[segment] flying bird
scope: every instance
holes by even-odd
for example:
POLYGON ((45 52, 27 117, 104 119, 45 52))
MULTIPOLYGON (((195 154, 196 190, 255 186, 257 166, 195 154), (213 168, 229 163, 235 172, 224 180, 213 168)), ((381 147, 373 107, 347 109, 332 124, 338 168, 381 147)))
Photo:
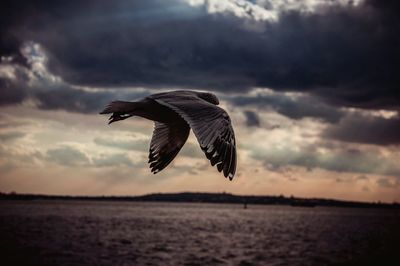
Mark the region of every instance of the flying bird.
POLYGON ((113 101, 99 114, 112 114, 109 120, 109 124, 126 119, 133 116, 139 116, 154 121, 155 125, 150 145, 149 154, 149 161, 151 172, 155 174, 159 172, 169 165, 179 152, 185 143, 189 135, 191 127, 202 149, 212 166, 216 165, 219 172, 223 171, 224 176, 232 180, 236 171, 236 145, 234 132, 229 115, 225 110, 217 106, 219 102, 218 98, 212 93, 183 90, 153 94, 135 102, 119 101, 113 101))

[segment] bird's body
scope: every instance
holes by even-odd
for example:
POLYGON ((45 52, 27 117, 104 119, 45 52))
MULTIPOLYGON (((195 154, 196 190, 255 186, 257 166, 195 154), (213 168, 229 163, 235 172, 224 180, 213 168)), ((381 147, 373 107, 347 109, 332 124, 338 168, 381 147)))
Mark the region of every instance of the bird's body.
POLYGON ((175 157, 187 140, 191 127, 198 140, 202 149, 213 166, 216 165, 219 171, 223 171, 225 177, 233 178, 236 170, 236 156, 235 137, 228 114, 221 108, 217 106, 219 102, 216 96, 210 93, 183 90, 153 94, 139 101, 134 102, 116 101, 109 104, 100 114, 108 114, 112 113, 109 123, 123 120, 132 116, 139 116, 151 120, 155 122, 155 127, 150 145, 149 158, 150 167, 153 173, 157 173, 166 167, 175 157))
POLYGON ((131 116, 139 116, 150 120, 168 124, 173 123, 180 120, 184 122, 184 120, 175 112, 169 108, 165 106, 160 104, 154 100, 147 97, 139 101, 133 102, 127 102, 119 101, 113 102, 113 116, 112 114, 109 124, 116 121, 123 120, 124 116, 127 118, 131 116), (115 119, 115 121, 112 120, 115 119))

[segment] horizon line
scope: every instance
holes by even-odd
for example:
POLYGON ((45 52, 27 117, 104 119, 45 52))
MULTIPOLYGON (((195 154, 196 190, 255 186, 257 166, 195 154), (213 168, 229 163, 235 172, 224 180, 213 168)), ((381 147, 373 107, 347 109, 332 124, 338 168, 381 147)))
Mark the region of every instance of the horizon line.
POLYGON ((282 198, 304 200, 320 200, 342 202, 355 203, 368 204, 372 204, 393 205, 400 204, 400 202, 394 201, 391 202, 378 200, 376 201, 350 200, 336 198, 314 197, 298 197, 294 195, 286 196, 283 194, 276 195, 260 194, 236 194, 224 191, 220 192, 189 191, 169 192, 152 192, 143 194, 121 195, 105 195, 107 194, 99 195, 82 195, 60 194, 50 194, 40 193, 20 192, 14 191, 6 192, 0 191, 0 195, 32 196, 41 197, 39 196, 48 197, 58 197, 81 198, 135 198, 148 196, 153 195, 162 195, 185 194, 213 194, 230 195, 238 197, 269 197, 282 198))

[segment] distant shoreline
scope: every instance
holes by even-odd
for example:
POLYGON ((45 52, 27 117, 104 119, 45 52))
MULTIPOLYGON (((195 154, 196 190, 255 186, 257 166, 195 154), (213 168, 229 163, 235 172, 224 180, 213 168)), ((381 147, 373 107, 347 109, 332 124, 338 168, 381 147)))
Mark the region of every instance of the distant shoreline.
POLYGON ((29 201, 32 200, 72 200, 95 201, 125 201, 136 202, 140 201, 153 202, 161 202, 214 203, 231 203, 248 205, 246 204, 269 205, 283 205, 297 207, 314 207, 318 206, 327 207, 369 208, 390 209, 400 209, 400 203, 386 203, 376 202, 378 203, 366 202, 348 201, 332 199, 314 198, 303 198, 279 196, 262 196, 236 195, 228 193, 208 193, 184 192, 182 193, 156 193, 139 196, 63 196, 53 195, 31 194, 5 193, 0 193, 0 201, 9 200, 29 201))

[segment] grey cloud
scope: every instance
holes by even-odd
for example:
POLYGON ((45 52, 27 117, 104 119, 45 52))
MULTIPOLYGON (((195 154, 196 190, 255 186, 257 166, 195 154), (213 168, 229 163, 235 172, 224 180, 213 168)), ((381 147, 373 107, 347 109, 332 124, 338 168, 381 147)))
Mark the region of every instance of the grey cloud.
MULTIPOLYGON (((108 138, 97 137, 92 141, 98 145, 115 148, 119 149, 146 152, 146 154, 149 150, 150 140, 150 135, 148 140, 144 139, 136 140, 124 140, 108 138)), ((198 146, 188 142, 186 142, 179 154, 179 156, 183 156, 199 158, 203 158, 204 156, 201 150, 198 146)))
POLYGON ((388 178, 379 178, 381 179, 377 180, 377 184, 381 187, 386 188, 396 188, 400 186, 400 184, 399 180, 390 181, 388 178))
POLYGON ((89 158, 85 153, 78 149, 70 146, 62 146, 57 148, 47 150, 46 154, 47 155, 41 158, 49 161, 54 162, 61 165, 71 167, 75 166, 98 167, 107 167, 114 166, 112 167, 121 166, 134 167, 135 165, 132 161, 127 155, 122 153, 110 154, 103 154, 99 156, 95 157, 89 158))
POLYGON ((263 162, 266 169, 278 169, 289 166, 299 166, 304 167, 310 170, 317 168, 340 172, 350 172, 370 174, 392 175, 400 177, 400 167, 386 158, 379 154, 364 152, 360 150, 352 149, 331 150, 327 153, 323 153, 319 151, 312 149, 303 148, 299 150, 288 147, 279 149, 271 147, 267 150, 263 150, 256 148, 252 148, 252 157, 263 162))
POLYGON ((27 165, 31 166, 44 159, 45 159, 45 157, 40 150, 24 150, 18 149, 20 150, 13 149, 13 146, 0 145, 0 157, 2 162, 8 165, 13 169, 15 168, 19 168, 27 165))
POLYGON ((27 92, 21 87, 17 83, 11 82, 7 79, 3 79, 0 77, 0 106, 4 105, 15 104, 22 102, 27 96, 27 92))
POLYGON ((27 99, 33 99, 37 104, 38 108, 46 110, 64 110, 72 112, 89 113, 98 112, 109 102, 115 98, 115 94, 108 92, 99 92, 93 93, 75 89, 66 84, 52 86, 51 84, 44 85, 43 87, 38 86, 36 87, 29 87, 27 83, 14 80, 3 80, 3 87, 0 79, 1 98, 0 105, 7 105, 20 103, 27 99), (5 87, 4 84, 8 84, 5 87))
POLYGON ((74 166, 85 165, 90 164, 90 161, 87 155, 78 149, 70 146, 63 146, 61 147, 56 148, 52 149, 49 149, 46 153, 46 159, 53 162, 57 163, 61 165, 70 166, 74 166))
POLYGON ((400 144, 400 119, 398 116, 393 118, 386 118, 360 114, 354 113, 356 114, 350 114, 341 120, 339 124, 331 125, 323 132, 323 137, 348 142, 352 142, 372 144, 383 145, 396 145, 400 144))
POLYGON ((0 75, 2 70, 5 73, 0 76, 0 106, 12 104, 16 104, 21 103, 24 99, 28 97, 28 87, 27 82, 29 79, 28 75, 29 71, 25 66, 21 66, 17 64, 12 64, 4 63, 0 60, 0 75), (12 72, 8 74, 13 76, 13 79, 7 78, 6 73, 8 72, 12 72))
POLYGON ((38 101, 38 108, 46 110, 64 110, 72 112, 87 113, 99 112, 103 106, 113 99, 113 94, 109 93, 99 92, 93 93, 74 89, 66 85, 59 88, 44 90, 37 91, 33 97, 38 101))
POLYGON ((46 110, 64 110, 72 112, 85 113, 97 113, 103 109, 105 105, 114 100, 122 99, 125 100, 136 100, 148 95, 149 93, 141 91, 137 91, 131 90, 115 92, 99 91, 94 92, 77 89, 65 84, 59 88, 51 90, 38 90, 34 92, 32 96, 38 103, 38 108, 46 110))
POLYGON ((244 113, 246 120, 246 125, 249 127, 260 127, 261 121, 260 123, 260 119, 257 113, 254 112, 249 110, 245 110, 244 113))
POLYGON ((48 72, 45 64, 42 73, 38 74, 33 70, 13 64, 8 65, 16 77, 0 78, 0 106, 20 103, 25 100, 30 99, 34 101, 39 109, 48 110, 65 110, 70 112, 85 113, 97 113, 103 109, 106 104, 113 100, 119 99, 130 100, 134 100, 148 95, 148 91, 130 89, 114 91, 100 90, 87 91, 74 86, 57 79, 48 72))
POLYGON ((93 140, 93 141, 98 145, 104 146, 121 149, 128 150, 140 151, 144 152, 148 152, 150 140, 118 140, 110 138, 104 138, 98 137, 93 140))
POLYGON ((136 100, 149 94, 141 91, 137 92, 133 91, 128 91, 116 93, 110 92, 89 92, 72 88, 63 87, 65 88, 52 91, 40 91, 34 94, 34 98, 39 101, 38 108, 46 110, 64 110, 72 112, 85 113, 97 113, 103 109, 105 105, 112 101, 120 99, 123 100, 136 100))
POLYGON ((8 132, 0 132, 0 141, 3 142, 12 141, 23 137, 27 134, 26 133, 17 131, 10 131, 8 132))
POLYGON ((364 175, 360 175, 356 177, 356 180, 368 180, 369 179, 368 176, 364 175))
POLYGON ((178 156, 184 156, 192 158, 205 158, 203 153, 200 148, 199 145, 193 144, 189 142, 186 142, 182 148, 182 150, 180 151, 178 156))
POLYGON ((135 166, 135 165, 127 155, 119 153, 120 154, 103 155, 99 157, 95 158, 93 158, 93 165, 99 167, 105 167, 114 166, 112 167, 119 166, 126 166, 131 167, 135 166))
POLYGON ((292 119, 301 119, 305 117, 308 117, 320 119, 326 122, 334 123, 340 120, 344 113, 344 112, 328 105, 315 98, 308 96, 299 96, 295 98, 279 93, 275 93, 268 95, 262 95, 262 94, 251 96, 237 96, 231 98, 232 103, 238 106, 254 106, 258 108, 265 109, 269 108, 279 113, 292 119))
POLYGON ((30 123, 23 121, 25 122, 12 120, 7 120, 9 119, 0 115, 0 129, 4 129, 20 127, 21 126, 27 125, 30 123))

